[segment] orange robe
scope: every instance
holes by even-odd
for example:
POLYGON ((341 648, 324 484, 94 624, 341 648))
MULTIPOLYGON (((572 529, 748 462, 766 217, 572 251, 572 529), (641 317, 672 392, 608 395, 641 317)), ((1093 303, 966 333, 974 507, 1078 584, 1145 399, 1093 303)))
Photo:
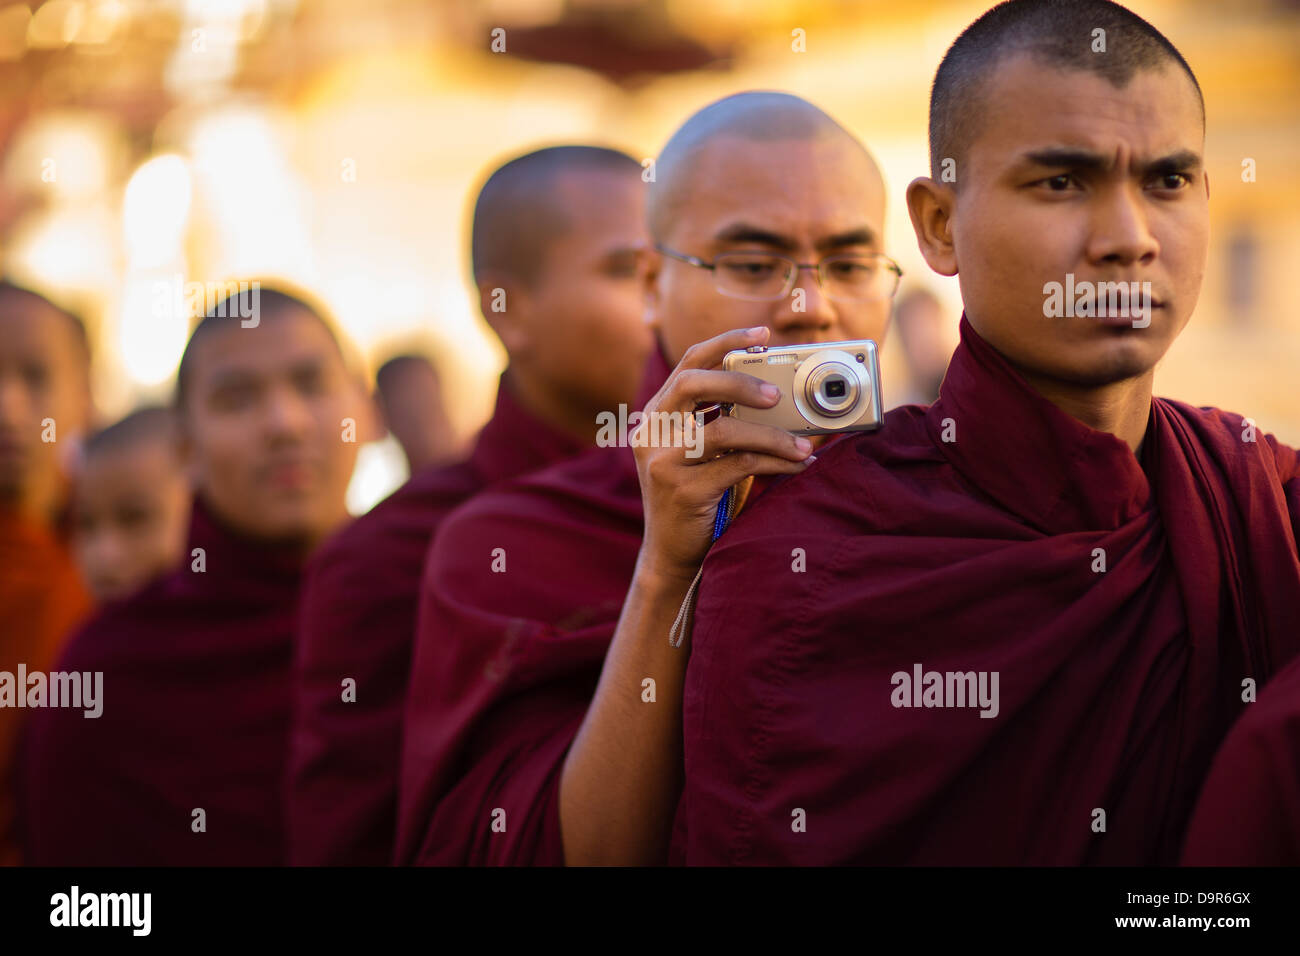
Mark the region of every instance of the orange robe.
MULTIPOLYGON (((16 514, 0 512, 0 670, 16 675, 19 663, 25 663, 27 672, 51 670, 64 640, 90 609, 90 600, 68 550, 56 533, 16 514)), ((30 711, 13 707, 0 707, 0 864, 14 865, 19 862, 19 843, 15 819, 14 772, 20 729, 30 711)))

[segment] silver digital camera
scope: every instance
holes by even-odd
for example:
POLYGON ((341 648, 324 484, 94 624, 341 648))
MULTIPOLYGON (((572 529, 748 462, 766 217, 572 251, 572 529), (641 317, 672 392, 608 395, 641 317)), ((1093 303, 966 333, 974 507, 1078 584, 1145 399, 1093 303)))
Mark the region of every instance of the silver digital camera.
POLYGON ((795 434, 828 434, 879 429, 883 416, 877 345, 872 339, 776 347, 756 346, 727 353, 723 361, 723 370, 744 372, 780 387, 782 395, 778 404, 770 408, 759 409, 740 405, 725 405, 726 412, 737 419, 775 426, 795 434))

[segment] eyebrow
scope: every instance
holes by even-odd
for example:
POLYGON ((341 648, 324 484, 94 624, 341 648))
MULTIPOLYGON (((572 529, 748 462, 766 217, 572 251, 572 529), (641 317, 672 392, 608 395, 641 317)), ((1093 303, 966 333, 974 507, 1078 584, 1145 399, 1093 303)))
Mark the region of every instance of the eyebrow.
POLYGON ((214 392, 224 388, 243 387, 261 387, 268 380, 280 376, 292 378, 306 374, 314 374, 323 370, 327 364, 323 355, 313 355, 298 359, 287 367, 270 373, 242 368, 230 368, 216 371, 212 375, 210 387, 214 392))
POLYGON ((248 370, 236 368, 216 371, 212 375, 209 386, 210 390, 214 392, 225 388, 242 387, 250 387, 259 385, 262 377, 248 370))
POLYGON ((722 243, 750 243, 764 245, 785 251, 792 251, 797 245, 792 238, 749 224, 741 222, 726 227, 715 234, 715 241, 722 243))
MULTIPOLYGON (((1093 151, 1062 147, 1031 151, 1023 155, 1022 159, 1033 165, 1103 172, 1111 167, 1110 157, 1093 151)), ((1201 156, 1193 150, 1183 149, 1139 165, 1137 170, 1144 175, 1156 175, 1175 172, 1192 172, 1200 169, 1203 161, 1201 156)))
POLYGON ((644 246, 639 244, 619 244, 608 248, 602 251, 599 256, 600 261, 608 261, 637 256, 644 246))
POLYGON ((286 374, 288 378, 296 378, 306 375, 324 374, 328 367, 328 358, 322 354, 316 355, 306 356, 292 363, 287 369, 286 374))
MULTIPOLYGON (((786 252, 795 250, 798 244, 790 237, 742 222, 726 227, 715 234, 715 241, 721 243, 751 243, 769 246, 786 252)), ((842 248, 857 245, 870 245, 876 243, 877 234, 870 228, 864 226, 858 228, 819 239, 814 244, 819 251, 842 248)))
POLYGON ((815 248, 821 251, 860 245, 874 245, 877 240, 877 234, 871 229, 866 227, 859 228, 820 239, 815 244, 815 248))

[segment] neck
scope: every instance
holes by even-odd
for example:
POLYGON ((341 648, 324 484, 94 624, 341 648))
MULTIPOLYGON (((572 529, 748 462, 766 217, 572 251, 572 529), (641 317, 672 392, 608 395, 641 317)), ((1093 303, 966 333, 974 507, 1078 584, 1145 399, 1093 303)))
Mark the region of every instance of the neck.
POLYGON ((248 546, 283 557, 287 561, 305 563, 316 547, 351 518, 345 508, 341 508, 338 516, 327 526, 319 526, 282 534, 271 534, 251 528, 228 516, 217 506, 213 504, 209 496, 200 491, 195 505, 201 505, 207 524, 214 526, 226 535, 230 536, 248 546))
POLYGON ((1148 424, 1152 397, 1154 370, 1150 370, 1141 376, 1102 386, 1083 386, 1040 377, 1021 369, 1023 375, 1032 387, 1061 410, 1095 430, 1109 432, 1127 444, 1135 455, 1139 455, 1148 424))
POLYGON ((582 404, 568 401, 554 390, 521 370, 511 367, 505 373, 504 386, 510 389, 516 400, 533 415, 549 426, 587 445, 594 445, 599 429, 596 418, 599 410, 593 410, 582 404))

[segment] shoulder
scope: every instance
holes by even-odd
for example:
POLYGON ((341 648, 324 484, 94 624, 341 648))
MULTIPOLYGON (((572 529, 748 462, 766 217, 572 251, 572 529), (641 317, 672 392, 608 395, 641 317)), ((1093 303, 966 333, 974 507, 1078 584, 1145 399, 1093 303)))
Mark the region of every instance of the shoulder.
POLYGON ((176 588, 176 579, 180 572, 173 572, 163 578, 150 584, 132 596, 101 605, 68 639, 61 655, 60 668, 67 670, 103 670, 106 664, 118 666, 148 642, 146 635, 150 629, 143 626, 146 622, 153 622, 166 614, 176 588))
POLYGON ((1254 420, 1244 414, 1209 406, 1196 406, 1175 399, 1155 397, 1152 402, 1211 439, 1226 439, 1241 443, 1243 434, 1247 434, 1254 425, 1254 420))
POLYGON ((528 538, 562 528, 580 536, 585 528, 637 524, 641 521, 640 494, 630 453, 625 449, 596 449, 517 479, 506 481, 470 499, 450 513, 438 533, 435 552, 474 540, 528 538))
POLYGON ((889 411, 882 428, 873 432, 856 432, 836 437, 817 452, 817 460, 801 474, 783 477, 771 483, 753 502, 747 505, 726 537, 740 531, 732 541, 745 537, 768 537, 784 529, 798 528, 800 534, 814 533, 820 528, 837 529, 845 522, 859 523, 881 513, 882 502, 895 502, 914 492, 916 480, 936 473, 947 465, 928 434, 925 408, 911 404, 889 411))
POLYGON ((634 456, 631 448, 607 447, 591 449, 573 458, 562 461, 510 483, 503 489, 539 502, 546 501, 552 510, 626 512, 629 502, 635 502, 639 509, 640 491, 634 456))
POLYGON ((608 455, 587 456, 492 488, 456 509, 441 526, 430 549, 422 586, 425 595, 448 605, 471 606, 494 613, 553 622, 568 620, 575 609, 602 603, 616 591, 621 602, 640 545, 642 526, 639 489, 632 469, 630 489, 615 471, 628 464, 608 455))
POLYGON ((429 540, 441 521, 477 490, 472 469, 467 465, 460 464, 427 470, 416 475, 369 511, 349 522, 323 542, 309 561, 306 578, 309 588, 323 579, 327 581, 374 577, 391 573, 394 566, 403 563, 422 564, 429 540))
POLYGON ((482 488, 482 481, 468 463, 436 467, 419 472, 391 494, 339 532, 335 537, 343 541, 403 534, 413 529, 422 530, 450 512, 482 488))
POLYGON ((1154 398, 1156 405, 1188 426, 1199 440, 1225 458, 1254 460, 1267 469, 1275 471, 1283 484, 1300 476, 1300 454, 1293 448, 1279 441, 1250 416, 1213 407, 1199 407, 1168 398, 1154 398))

